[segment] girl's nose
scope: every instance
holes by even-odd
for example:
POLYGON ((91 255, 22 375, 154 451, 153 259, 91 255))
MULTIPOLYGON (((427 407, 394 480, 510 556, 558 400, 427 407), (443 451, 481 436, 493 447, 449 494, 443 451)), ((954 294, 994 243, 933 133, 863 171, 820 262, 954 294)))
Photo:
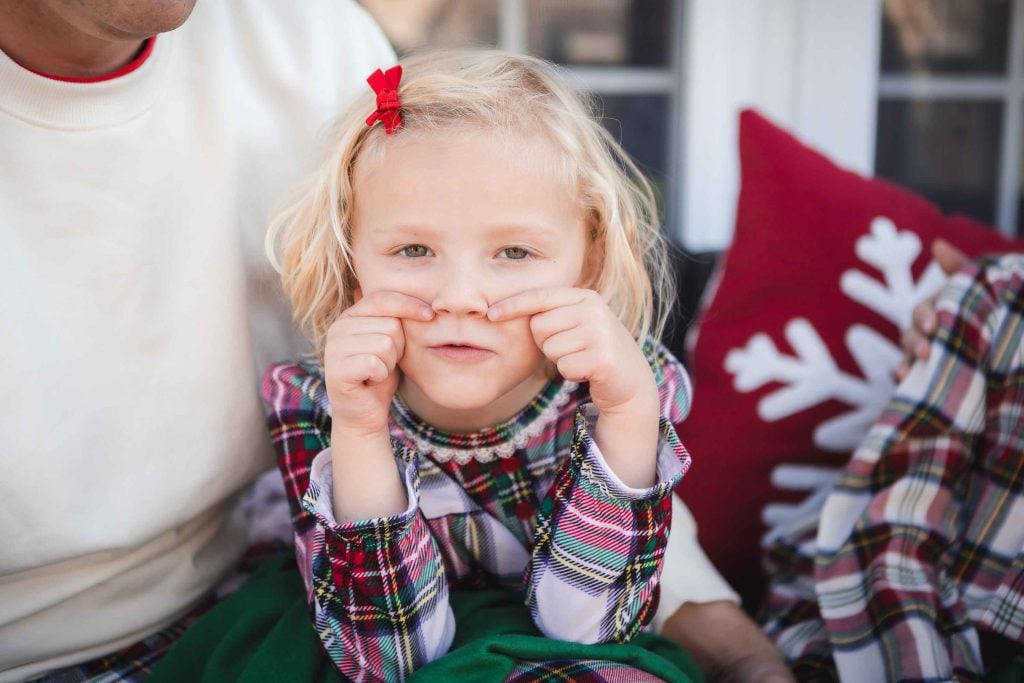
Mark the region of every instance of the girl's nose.
POLYGON ((478 317, 485 317, 489 306, 485 291, 483 277, 470 269, 454 266, 449 272, 444 275, 432 303, 432 307, 436 314, 445 313, 478 317))

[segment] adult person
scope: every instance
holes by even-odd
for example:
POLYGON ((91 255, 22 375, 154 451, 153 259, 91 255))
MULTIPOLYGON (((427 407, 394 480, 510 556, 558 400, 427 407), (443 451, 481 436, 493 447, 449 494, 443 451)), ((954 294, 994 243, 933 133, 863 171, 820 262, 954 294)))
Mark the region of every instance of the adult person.
MULTIPOLYGON (((299 352, 261 242, 270 206, 284 188, 310 166, 317 130, 365 85, 364 76, 395 59, 381 32, 352 0, 310 0, 297 4, 238 0, 230 3, 165 0, 141 3, 128 0, 0 0, 0 275, 3 298, 0 349, 5 373, 0 436, 0 680, 22 680, 59 669, 66 679, 106 672, 139 678, 190 620, 189 612, 235 564, 247 541, 236 506, 239 493, 272 462, 255 381, 259 367, 299 352)), ((711 672, 733 671, 733 665, 779 659, 770 649, 740 647, 758 635, 732 601, 688 602, 670 629, 711 672), (721 616, 705 624, 706 608, 721 616)))
POLYGON ((849 463, 824 508, 814 544, 813 557, 799 551, 801 539, 785 539, 773 556, 787 559, 774 568, 767 629, 796 668, 799 677, 817 680, 838 675, 843 680, 1020 680, 1024 666, 1024 460, 1024 253, 969 262, 951 250, 941 257, 938 245, 934 254, 947 270, 957 270, 936 302, 928 302, 914 312, 915 327, 903 337, 909 360, 916 358, 887 407, 849 463))
MULTIPOLYGON (((202 2, 193 10, 194 0, 0 0, 0 351, 4 369, 0 408, 0 680, 22 680, 109 654, 133 644, 139 671, 175 632, 163 630, 186 615, 238 561, 247 539, 235 507, 239 492, 272 463, 257 387, 258 372, 268 361, 297 353, 274 276, 262 253, 269 205, 309 167, 318 129, 364 87, 367 73, 396 59, 385 37, 352 0, 202 2)), ((115 657, 82 670, 93 673, 120 661, 115 657)))

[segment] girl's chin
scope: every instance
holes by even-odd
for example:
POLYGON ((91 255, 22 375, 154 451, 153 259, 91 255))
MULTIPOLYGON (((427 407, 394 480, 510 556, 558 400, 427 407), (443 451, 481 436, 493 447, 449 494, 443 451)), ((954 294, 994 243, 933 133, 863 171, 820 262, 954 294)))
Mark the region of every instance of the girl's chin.
MULTIPOLYGON (((485 414, 491 412, 502 397, 499 395, 495 395, 493 391, 482 390, 478 392, 467 391, 435 392, 426 395, 433 412, 440 414, 447 414, 454 418, 471 418, 476 417, 478 421, 485 414)), ((494 422, 501 422, 500 417, 494 422)))
POLYGON ((400 390, 402 398, 412 411, 429 424, 444 431, 457 432, 472 432, 501 423, 512 417, 528 404, 532 396, 524 397, 523 401, 514 400, 507 392, 498 391, 494 383, 483 382, 480 386, 471 387, 465 384, 445 386, 434 386, 429 392, 420 392, 417 387, 406 384, 400 390))

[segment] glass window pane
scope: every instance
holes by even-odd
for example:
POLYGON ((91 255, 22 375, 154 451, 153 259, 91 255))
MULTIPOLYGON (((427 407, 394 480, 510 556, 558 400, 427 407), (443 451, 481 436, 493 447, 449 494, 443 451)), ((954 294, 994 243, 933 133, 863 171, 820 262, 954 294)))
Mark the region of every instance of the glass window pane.
POLYGON ((420 46, 439 47, 454 47, 470 45, 497 45, 498 31, 499 0, 359 0, 380 25, 400 55, 420 46))
POLYGON ((882 23, 881 69, 884 74, 933 73, 1006 73, 1010 18, 1010 0, 885 0, 882 23))
POLYGON ((562 64, 581 65, 613 65, 658 66, 668 64, 673 0, 528 0, 528 48, 530 53, 562 64))
POLYGON ((604 95, 599 97, 599 110, 603 111, 602 123, 622 145, 656 187, 662 197, 666 196, 668 157, 668 128, 670 97, 663 95, 636 95, 620 96, 604 95))
POLYGON ((936 203, 946 212, 961 212, 988 223, 994 223, 1001 137, 1003 104, 999 102, 977 102, 886 100, 879 103, 876 151, 876 174, 917 191, 936 203))

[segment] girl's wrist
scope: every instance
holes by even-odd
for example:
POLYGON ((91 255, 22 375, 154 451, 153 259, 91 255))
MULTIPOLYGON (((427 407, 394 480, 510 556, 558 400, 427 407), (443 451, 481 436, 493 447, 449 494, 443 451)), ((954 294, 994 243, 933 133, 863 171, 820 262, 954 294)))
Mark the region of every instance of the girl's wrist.
POLYGON ((652 381, 650 386, 646 387, 624 402, 614 406, 600 407, 601 414, 618 420, 642 422, 651 415, 660 415, 660 396, 656 385, 652 381))
POLYGON ((408 505, 403 480, 395 461, 388 432, 348 428, 336 425, 332 430, 333 507, 336 519, 342 523, 400 514, 408 505))
POLYGON ((340 450, 354 453, 377 452, 383 445, 390 454, 390 434, 386 426, 382 428, 369 428, 335 424, 331 431, 331 443, 336 453, 340 450))
POLYGON ((594 439, 607 465, 625 485, 635 489, 643 489, 653 485, 657 479, 657 449, 659 437, 659 419, 657 410, 648 410, 638 414, 623 413, 599 414, 595 428, 594 439))

